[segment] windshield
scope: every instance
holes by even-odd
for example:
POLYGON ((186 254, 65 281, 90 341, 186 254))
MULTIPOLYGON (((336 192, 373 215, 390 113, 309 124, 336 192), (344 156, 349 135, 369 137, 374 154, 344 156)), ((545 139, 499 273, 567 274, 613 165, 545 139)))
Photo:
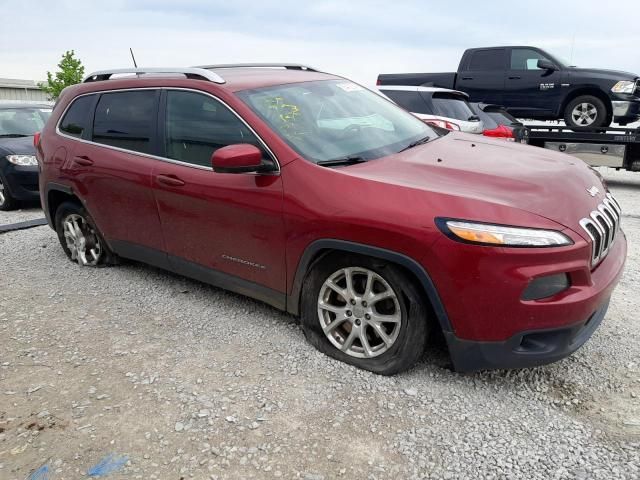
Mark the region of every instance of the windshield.
POLYGON ((433 94, 432 100, 435 114, 441 116, 466 121, 470 121, 475 115, 466 99, 460 95, 449 93, 444 93, 438 92, 433 94))
POLYGON ((255 112, 285 141, 304 158, 316 162, 358 157, 363 160, 371 160, 399 152, 414 143, 427 137, 433 139, 439 137, 433 129, 384 98, 354 83, 344 80, 325 80, 277 86, 239 92, 239 96, 255 112))
POLYGON ((15 136, 15 137, 24 136, 31 136, 35 133, 43 128, 52 111, 50 108, 0 108, 0 137, 15 136))

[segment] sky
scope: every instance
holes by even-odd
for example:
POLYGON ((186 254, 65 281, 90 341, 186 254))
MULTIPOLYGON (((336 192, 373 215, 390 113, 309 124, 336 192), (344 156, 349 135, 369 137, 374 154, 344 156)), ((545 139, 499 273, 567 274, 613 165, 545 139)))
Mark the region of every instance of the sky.
POLYGON ((378 73, 454 71, 465 48, 500 45, 535 45, 568 59, 578 66, 616 69, 640 73, 640 29, 630 3, 620 4, 613 11, 599 0, 517 2, 507 1, 347 0, 338 1, 240 0, 148 0, 70 1, 0 0, 0 10, 3 21, 0 30, 0 78, 46 79, 46 71, 54 71, 64 51, 73 49, 85 66, 87 75, 91 71, 132 66, 128 47, 133 48, 139 66, 188 66, 206 64, 248 62, 290 62, 306 64, 325 71, 345 76, 366 85, 374 84, 378 73))

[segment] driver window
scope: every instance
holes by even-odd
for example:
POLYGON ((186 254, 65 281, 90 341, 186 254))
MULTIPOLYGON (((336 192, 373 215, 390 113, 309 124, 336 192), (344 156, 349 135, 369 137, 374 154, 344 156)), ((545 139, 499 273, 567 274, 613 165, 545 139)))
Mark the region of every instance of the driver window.
POLYGON ((167 94, 166 104, 165 157, 195 165, 210 167, 212 154, 218 149, 232 144, 245 143, 255 145, 262 153, 265 162, 274 163, 259 140, 239 118, 224 105, 216 99, 200 93, 185 91, 169 90, 167 94))
POLYGON ((537 51, 530 49, 512 49, 511 54, 511 70, 541 70, 536 66, 539 59, 548 60, 549 59, 537 51))

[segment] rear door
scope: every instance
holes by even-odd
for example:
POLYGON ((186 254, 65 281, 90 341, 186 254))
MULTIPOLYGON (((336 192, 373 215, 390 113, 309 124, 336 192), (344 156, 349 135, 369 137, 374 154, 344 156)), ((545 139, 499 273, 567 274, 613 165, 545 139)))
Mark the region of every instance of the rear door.
POLYGON ((506 66, 506 49, 502 48, 495 49, 483 49, 475 50, 470 53, 457 77, 456 88, 469 94, 471 101, 487 103, 502 103, 504 84, 504 77, 506 66))
POLYGON ((530 48, 511 48, 509 54, 509 69, 506 74, 505 85, 505 99, 504 103, 510 113, 518 117, 534 117, 555 115, 561 101, 561 94, 562 72, 541 70, 537 66, 538 59, 552 61, 538 50, 530 48))
MULTIPOLYGON (((164 249, 160 225, 152 189, 151 173, 155 163, 152 156, 157 153, 157 119, 160 91, 152 89, 138 89, 90 95, 92 106, 87 122, 89 127, 81 129, 62 118, 61 133, 78 139, 68 157, 64 169, 99 228, 115 249, 127 256, 133 251, 140 253, 140 247, 157 253, 153 258, 145 258, 148 262, 164 266, 162 250, 164 249)), ((80 97, 73 102, 88 102, 80 97)), ((72 113, 72 105, 67 114, 72 113)))
POLYGON ((273 292, 285 292, 285 239, 282 210, 283 196, 282 182, 275 159, 251 129, 224 103, 210 95, 194 91, 165 90, 161 115, 164 161, 157 161, 153 173, 154 188, 165 241, 173 270, 262 299, 273 304, 273 292), (263 151, 263 162, 273 165, 275 172, 271 174, 235 173, 214 173, 211 167, 211 156, 219 148, 236 143, 251 143, 263 151))

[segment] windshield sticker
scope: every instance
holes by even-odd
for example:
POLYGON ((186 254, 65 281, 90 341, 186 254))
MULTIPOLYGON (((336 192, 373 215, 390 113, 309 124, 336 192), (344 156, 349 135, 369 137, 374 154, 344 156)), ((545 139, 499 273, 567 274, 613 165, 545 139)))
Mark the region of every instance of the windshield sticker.
POLYGON ((359 91, 365 90, 360 86, 356 84, 352 83, 348 82, 350 83, 341 83, 337 84, 337 86, 346 92, 350 92, 359 91))

